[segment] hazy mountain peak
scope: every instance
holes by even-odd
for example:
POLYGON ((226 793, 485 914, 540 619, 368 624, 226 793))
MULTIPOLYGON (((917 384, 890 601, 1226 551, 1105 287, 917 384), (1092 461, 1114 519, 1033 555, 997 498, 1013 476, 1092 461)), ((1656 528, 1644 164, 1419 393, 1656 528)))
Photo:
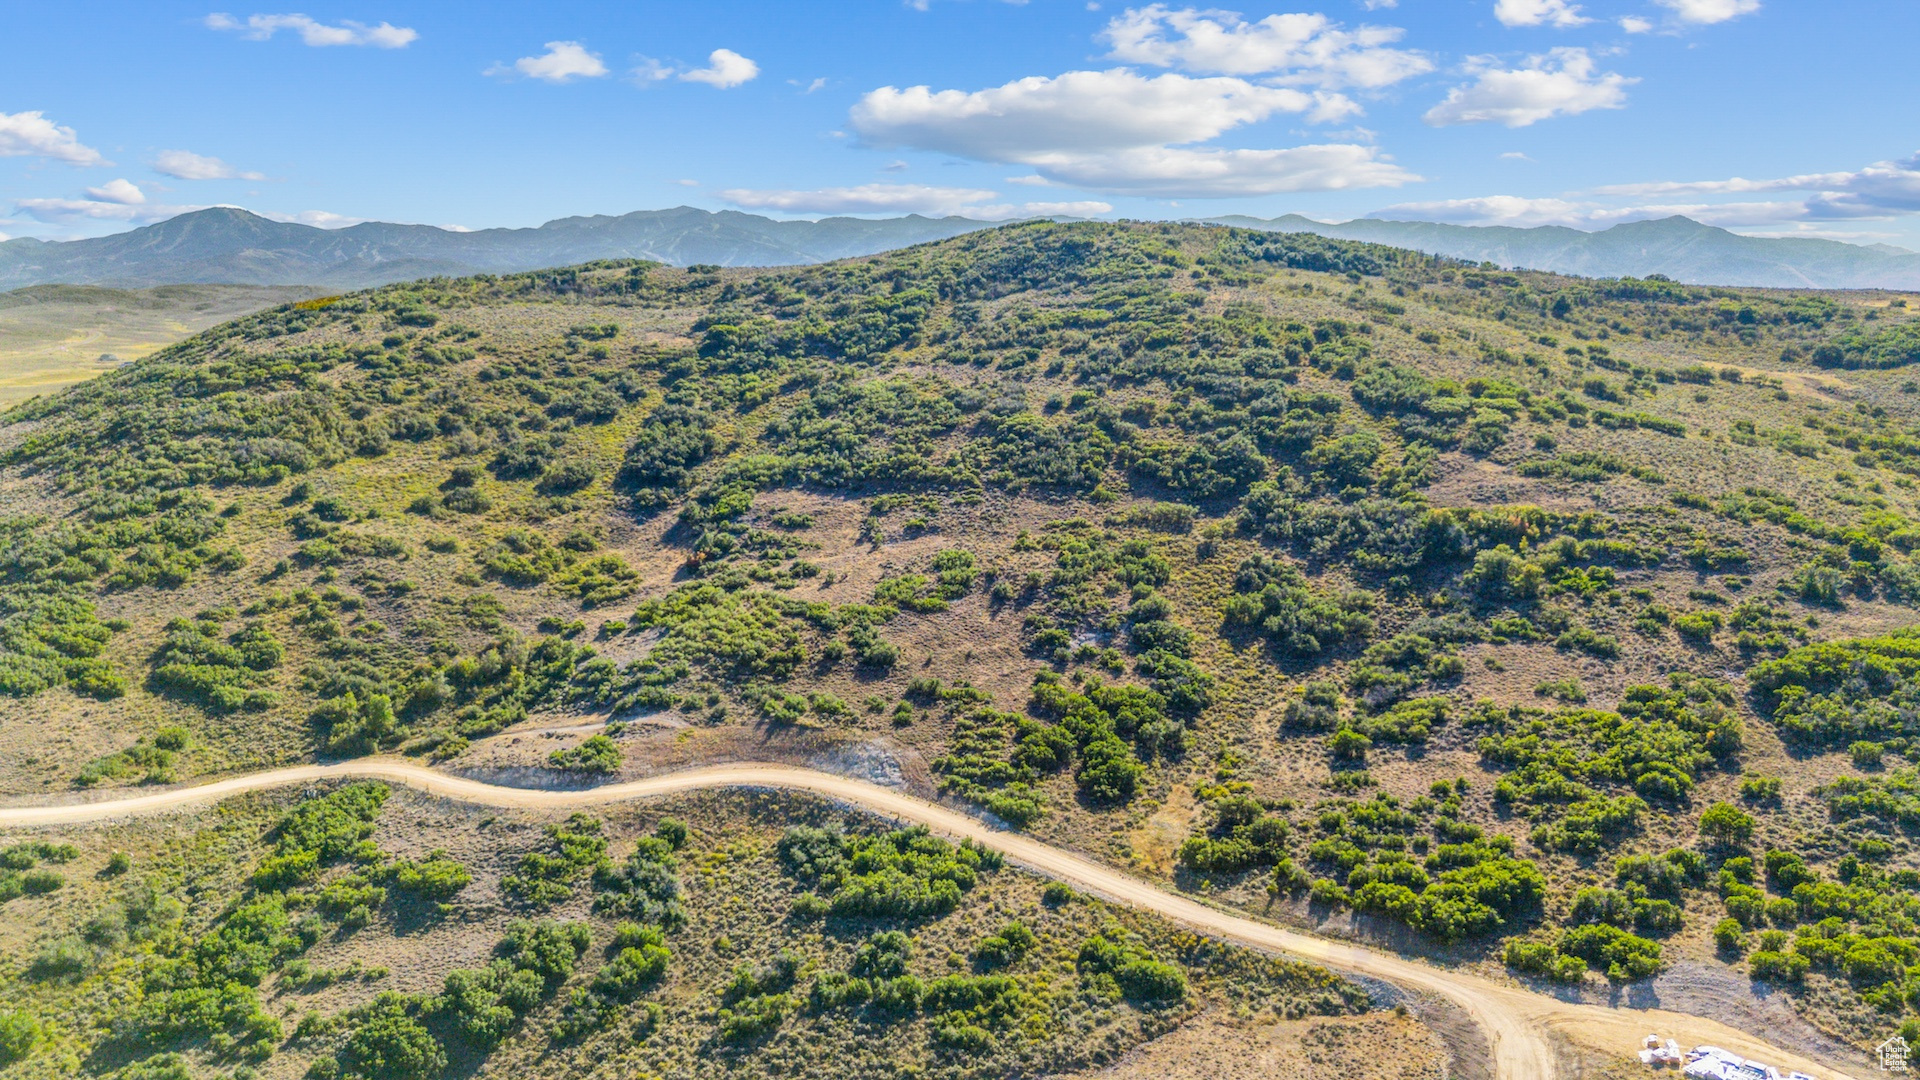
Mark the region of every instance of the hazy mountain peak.
MULTIPOLYGON (((677 265, 700 263, 739 266, 806 264, 875 253, 991 227, 994 223, 958 217, 832 218, 780 221, 736 210, 713 212, 689 206, 555 219, 534 228, 493 228, 461 232, 429 225, 366 222, 335 230, 272 220, 238 207, 220 206, 192 212, 121 234, 66 243, 23 239, 0 244, 0 289, 45 283, 94 284, 133 287, 180 283, 301 284, 354 288, 427 276, 514 272, 612 258, 644 258, 677 265)), ((1599 277, 1662 275, 1695 284, 1841 288, 1920 288, 1920 255, 1886 245, 1860 246, 1822 239, 1745 237, 1680 216, 1624 223, 1592 233, 1565 227, 1468 226, 1368 218, 1333 224, 1290 213, 1270 220, 1236 215, 1209 219, 1214 224, 1360 240, 1495 264, 1599 277)))

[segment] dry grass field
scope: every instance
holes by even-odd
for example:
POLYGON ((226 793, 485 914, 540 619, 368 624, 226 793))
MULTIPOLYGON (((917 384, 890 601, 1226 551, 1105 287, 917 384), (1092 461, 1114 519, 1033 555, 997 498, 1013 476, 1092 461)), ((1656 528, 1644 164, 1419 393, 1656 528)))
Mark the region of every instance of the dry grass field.
POLYGON ((50 394, 143 357, 213 325, 263 309, 319 295, 321 290, 303 287, 180 285, 128 290, 99 287, 50 285, 24 288, 0 294, 0 405, 9 405, 37 395, 50 394))

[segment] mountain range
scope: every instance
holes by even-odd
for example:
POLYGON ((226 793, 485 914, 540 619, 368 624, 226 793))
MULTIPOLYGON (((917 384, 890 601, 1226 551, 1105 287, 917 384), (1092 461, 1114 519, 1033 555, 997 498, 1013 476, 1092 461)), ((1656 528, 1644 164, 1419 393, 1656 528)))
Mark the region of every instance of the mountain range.
POLYGON ((152 225, 109 236, 61 242, 23 238, 0 243, 0 289, 54 283, 142 287, 177 283, 296 284, 359 288, 424 277, 516 272, 614 258, 645 258, 676 265, 766 266, 816 263, 904 247, 988 227, 993 223, 955 217, 936 219, 916 215, 879 220, 840 217, 813 221, 781 221, 732 211, 710 212, 688 207, 606 216, 561 218, 535 228, 456 231, 432 226, 368 222, 334 230, 274 221, 237 208, 219 207, 186 213, 152 225))
MULTIPOLYGON (((183 282, 359 288, 429 276, 514 272, 614 258, 648 258, 675 265, 767 266, 815 263, 890 250, 992 227, 997 223, 960 217, 836 218, 784 221, 733 211, 711 212, 691 207, 558 219, 535 228, 457 231, 430 226, 369 222, 335 230, 274 221, 237 208, 220 207, 186 213, 159 223, 104 237, 58 242, 22 238, 0 243, 0 289, 55 283, 143 287, 183 282)), ((1920 288, 1920 252, 1818 239, 1745 237, 1682 217, 1622 224, 1592 233, 1564 227, 1488 227, 1371 219, 1330 223, 1289 215, 1271 219, 1234 216, 1206 219, 1208 223, 1365 241, 1498 265, 1598 277, 1662 275, 1691 284, 1808 288, 1920 288)))
POLYGON ((1743 236, 1681 216, 1619 224, 1594 233, 1560 226, 1528 227, 1471 226, 1365 218, 1341 223, 1323 223, 1296 214, 1270 219, 1235 216, 1205 219, 1212 223, 1279 232, 1306 232, 1337 239, 1358 240, 1498 265, 1593 277, 1643 277, 1657 273, 1688 284, 1793 288, 1847 289, 1851 288, 1920 289, 1920 253, 1886 245, 1865 246, 1814 238, 1766 238, 1743 236))

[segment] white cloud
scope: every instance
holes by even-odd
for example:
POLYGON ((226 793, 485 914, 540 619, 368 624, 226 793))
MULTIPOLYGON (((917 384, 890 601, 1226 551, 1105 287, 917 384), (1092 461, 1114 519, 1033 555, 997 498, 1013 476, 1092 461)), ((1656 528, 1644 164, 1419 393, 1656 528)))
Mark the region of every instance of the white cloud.
POLYGON ((695 188, 701 186, 701 182, 695 179, 685 178, 671 180, 674 185, 690 188, 695 188))
POLYGON ((127 180, 117 179, 99 187, 85 189, 86 198, 30 198, 15 200, 17 209, 40 221, 48 223, 67 223, 85 221, 119 221, 140 224, 161 220, 205 207, 189 205, 168 205, 149 202, 144 192, 127 180))
POLYGON ((1502 160, 1533 161, 1531 157, 1523 152, 1514 151, 1501 153, 1499 156, 1502 160))
POLYGON ((632 80, 643 88, 652 83, 670 79, 676 74, 672 67, 651 58, 642 58, 639 63, 630 73, 632 80))
POLYGON ((1491 196, 1478 198, 1406 203, 1390 206, 1369 216, 1397 220, 1416 220, 1479 225, 1500 225, 1527 227, 1550 224, 1567 225, 1587 222, 1592 206, 1555 198, 1536 199, 1513 196, 1491 196))
POLYGON ((1001 162, 1028 162, 1038 156, 1063 153, 1099 153, 1157 145, 1190 143, 1214 138, 1235 127, 1267 119, 1277 113, 1312 113, 1327 107, 1327 102, 1301 90, 1260 86, 1235 78, 1191 78, 1173 73, 1145 78, 1127 69, 1070 72, 1056 77, 1033 76, 983 91, 880 88, 865 95, 851 111, 853 129, 870 145, 912 147, 1001 162))
POLYGON ((1631 34, 1641 34, 1650 32, 1654 25, 1650 20, 1635 16, 1627 16, 1619 19, 1619 25, 1624 32, 1631 34))
POLYGON ((258 172, 242 171, 216 157, 205 156, 182 150, 165 150, 158 153, 152 165, 154 171, 177 179, 190 180, 241 179, 256 181, 265 180, 265 175, 258 172))
POLYGON ((1042 174, 1061 183, 1111 193, 1172 198, 1249 197, 1280 193, 1398 186, 1421 178, 1380 156, 1374 148, 1347 144, 1328 144, 1279 149, 1196 149, 1169 147, 1147 147, 1099 155, 1064 155, 1032 162, 1042 174))
MULTIPOLYGON (((28 198, 16 200, 17 209, 45 223, 64 223, 82 220, 116 220, 133 222, 151 219, 158 208, 137 206, 89 199, 47 198, 28 198)), ((161 217, 172 215, 162 212, 161 217)))
POLYGON ((37 156, 77 166, 109 165, 98 151, 80 143, 73 128, 56 124, 39 111, 25 111, 12 114, 0 112, 0 157, 37 156))
POLYGON ((1530 57, 1522 69, 1497 69, 1489 56, 1470 59, 1467 69, 1476 81, 1450 90, 1448 96, 1423 116, 1431 126, 1494 122, 1510 127, 1527 126, 1552 117, 1623 107, 1626 99, 1625 88, 1639 80, 1614 73, 1597 74, 1592 56, 1583 48, 1556 48, 1545 54, 1530 57))
POLYGON ((1364 146, 1324 145, 1279 149, 1223 149, 1190 147, 1279 113, 1303 113, 1310 119, 1331 119, 1351 114, 1351 103, 1341 95, 1257 85, 1234 77, 1193 78, 1172 73, 1147 78, 1127 69, 1031 77, 978 92, 885 87, 865 95, 852 109, 851 125, 869 146, 918 148, 993 163, 1030 165, 1041 180, 1112 193, 1205 197, 1395 185, 1418 178, 1364 146))
POLYGON ((1920 212, 1920 152, 1906 159, 1878 162, 1856 171, 1803 174, 1773 179, 1730 178, 1723 180, 1615 185, 1595 189, 1595 194, 1626 197, 1771 193, 1801 191, 1813 193, 1804 202, 1782 204, 1802 207, 1804 217, 1823 220, 1885 218, 1920 212))
POLYGON ((140 187, 123 178, 113 180, 104 185, 85 189, 87 197, 92 200, 134 206, 146 203, 147 197, 140 187))
POLYGON ((282 29, 296 32, 306 45, 315 47, 366 46, 387 49, 403 48, 419 38, 417 31, 383 22, 374 27, 345 19, 337 27, 321 23, 303 14, 258 14, 249 16, 244 22, 225 12, 207 15, 203 23, 211 29, 238 32, 247 40, 265 41, 282 29))
POLYGON ((730 189, 719 193, 721 198, 737 206, 797 214, 915 213, 931 216, 962 216, 985 220, 1042 217, 1089 217, 1112 212, 1112 204, 1095 200, 1030 202, 1016 204, 991 202, 998 196, 993 190, 909 184, 877 184, 804 190, 730 189))
POLYGON ((581 43, 573 41, 550 41, 545 44, 546 54, 519 58, 511 65, 496 64, 485 72, 490 75, 517 75, 555 83, 566 83, 578 78, 596 78, 608 75, 608 69, 597 54, 589 52, 581 43))
POLYGON ((757 77, 760 70, 756 62, 728 49, 722 48, 713 51, 709 56, 709 67, 686 71, 677 76, 683 81, 701 82, 723 90, 741 85, 757 77))
POLYGON ((1761 202, 1722 204, 1656 204, 1620 207, 1560 198, 1529 198, 1512 195, 1401 204, 1374 213, 1371 217, 1486 226, 1533 227, 1553 225, 1592 230, 1631 221, 1655 220, 1682 215, 1708 225, 1732 227, 1779 224, 1805 215, 1801 205, 1793 202, 1761 202))
POLYGON ((1090 217, 1111 213, 1114 208, 1110 203, 1094 200, 1060 202, 1030 202, 1018 205, 1018 215, 1034 217, 1090 217))
POLYGON ((1321 14, 1274 14, 1251 24, 1234 12, 1172 8, 1155 4, 1116 15, 1098 37, 1112 48, 1109 56, 1126 62, 1214 74, 1248 76, 1269 75, 1277 82, 1328 87, 1351 86, 1378 88, 1432 70, 1434 64, 1419 52, 1385 47, 1405 35, 1400 28, 1366 26, 1350 31, 1321 14))
POLYGON ((1761 9, 1761 0, 1654 0, 1658 4, 1671 10, 1679 20, 1686 23, 1702 25, 1717 24, 1761 9))
POLYGON ((1504 25, 1511 27, 1550 25, 1557 28, 1568 28, 1583 25, 1593 20, 1580 15, 1580 6, 1565 0, 1496 0, 1494 11, 1496 18, 1504 25))
POLYGON ((728 189, 718 193, 721 198, 737 206, 791 213, 916 213, 941 216, 963 213, 998 196, 991 190, 909 184, 876 184, 803 190, 728 189))
POLYGON ((1779 235, 1829 236, 1842 239, 1862 235, 1838 231, 1823 223, 1886 220, 1920 212, 1920 153, 1905 159, 1878 162, 1856 171, 1802 174, 1772 179, 1731 178, 1722 180, 1611 185, 1561 197, 1531 198, 1505 195, 1400 204, 1371 215, 1479 225, 1563 225, 1579 228, 1600 228, 1623 222, 1684 216, 1706 224, 1750 231, 1769 227, 1779 235), (1704 201, 1704 197, 1732 195, 1774 195, 1806 191, 1806 197, 1732 201, 1704 201))
POLYGON ((1769 180, 1751 180, 1737 177, 1724 180, 1685 182, 1667 181, 1603 186, 1594 189, 1595 194, 1613 196, 1663 196, 1685 194, 1718 194, 1771 192, 1830 188, 1845 184, 1855 173, 1837 173, 1809 174, 1769 180))
MULTIPOLYGON (((294 213, 288 213, 273 211, 257 211, 259 215, 278 222, 300 224, 325 229, 339 229, 363 223, 370 219, 345 215, 319 210, 308 210, 294 213)), ((466 231, 456 227, 446 227, 453 231, 466 231)))

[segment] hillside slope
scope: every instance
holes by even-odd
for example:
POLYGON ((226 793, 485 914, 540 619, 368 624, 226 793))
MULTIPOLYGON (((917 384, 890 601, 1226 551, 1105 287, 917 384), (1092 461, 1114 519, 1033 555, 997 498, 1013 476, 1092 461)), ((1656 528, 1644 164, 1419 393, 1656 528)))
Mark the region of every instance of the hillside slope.
MULTIPOLYGON (((1746 977, 1777 985, 1800 1014, 1768 1023, 1810 1056, 1873 1044, 1904 1019, 1920 944, 1914 753, 1920 525, 1920 322, 1886 295, 1759 292, 1491 271, 1394 249, 1287 234, 1173 225, 1035 224, 999 228, 882 256, 777 272, 635 264, 412 284, 292 305, 226 324, 124 370, 4 415, 0 486, 10 510, 0 568, 0 792, 36 796, 397 750, 482 779, 565 784, 718 760, 789 760, 946 796, 1042 838, 1274 917, 1341 929, 1416 956, 1593 996, 1683 968, 1714 1009, 1760 1011, 1746 977)), ((836 878, 793 909, 843 942, 917 909, 915 871, 899 878, 836 878)), ((1017 1055, 1028 1010, 931 1025, 1017 1055)), ((1108 994, 1101 979, 1142 957, 1095 948, 1056 993, 1108 994)), ((254 876, 274 896, 350 873, 332 862, 254 876)), ((754 999, 771 1031, 801 1032, 753 974, 724 1008, 754 999)), ((163 1029, 159 1044, 218 1057, 208 1029, 163 1029)), ((487 886, 511 910, 542 890, 529 880, 487 886)), ((806 1042, 775 1035, 752 1053, 806 1055, 806 1042)), ((370 991, 327 998, 329 1011, 369 1007, 370 991)))

